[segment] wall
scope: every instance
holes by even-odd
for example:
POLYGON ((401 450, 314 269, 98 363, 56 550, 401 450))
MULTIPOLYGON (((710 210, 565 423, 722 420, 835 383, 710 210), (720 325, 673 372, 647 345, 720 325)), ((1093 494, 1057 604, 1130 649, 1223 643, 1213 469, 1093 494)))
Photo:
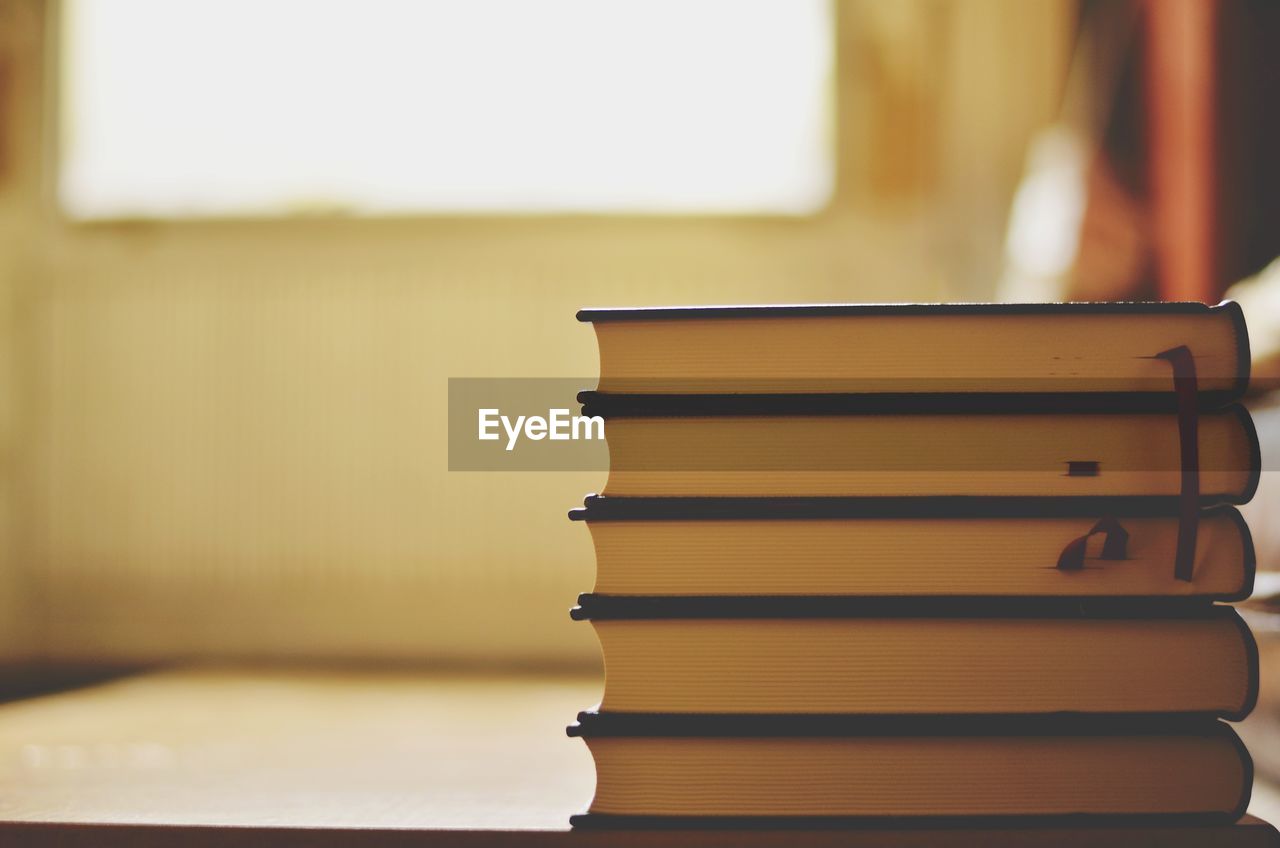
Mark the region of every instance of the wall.
MULTIPOLYGON (((49 202, 50 142, 23 152, 25 167, 45 178, 2 222, 26 272, 8 271, 9 294, 23 305, 8 338, 23 391, 7 474, 13 516, 23 526, 8 548, 22 577, 11 581, 34 656, 64 660, 145 660, 181 657, 328 658, 575 665, 594 664, 598 652, 588 628, 567 622, 566 609, 593 581, 589 539, 563 513, 604 482, 600 474, 467 474, 447 472, 444 399, 449 376, 584 376, 596 373, 594 340, 572 315, 582 305, 781 301, 928 300, 989 296, 998 263, 1003 214, 1028 136, 1052 117, 1069 39, 1070 4, 994 0, 841 4, 838 132, 840 185, 831 209, 811 219, 540 218, 67 223, 49 202)), ((51 88, 34 72, 50 61, 27 51, 25 94, 48 114, 51 88)), ((43 4, 8 0, 8 8, 43 11, 43 4)), ((20 131, 45 121, 27 110, 20 131)))
POLYGON ((42 130, 42 113, 39 92, 42 78, 41 7, 21 0, 0 0, 0 663, 8 664, 28 659, 34 648, 33 634, 41 615, 36 599, 38 591, 23 535, 26 509, 31 503, 26 471, 33 373, 26 368, 21 351, 30 328, 28 305, 25 299, 37 259, 32 247, 38 227, 31 212, 39 206, 42 184, 39 162, 42 130))

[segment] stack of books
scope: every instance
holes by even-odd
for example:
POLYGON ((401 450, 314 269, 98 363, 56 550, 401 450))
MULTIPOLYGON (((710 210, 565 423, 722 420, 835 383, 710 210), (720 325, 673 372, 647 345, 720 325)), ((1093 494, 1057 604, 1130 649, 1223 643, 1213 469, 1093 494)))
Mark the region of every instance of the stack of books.
POLYGON ((572 617, 591 621, 602 645, 607 676, 602 702, 568 730, 586 741, 597 765, 597 793, 576 827, 803 827, 944 824, 1195 826, 1229 839, 1250 798, 1252 761, 1228 724, 1251 711, 1259 685, 1256 643, 1228 601, 1245 599, 1252 590, 1254 559, 1249 531, 1234 506, 1251 498, 1261 470, 1256 435, 1238 400, 1248 380, 1248 344, 1240 309, 1230 304, 884 305, 583 310, 578 319, 594 324, 602 357, 599 388, 581 395, 584 414, 604 416, 611 463, 606 489, 569 514, 589 527, 599 564, 595 592, 581 596, 572 617))

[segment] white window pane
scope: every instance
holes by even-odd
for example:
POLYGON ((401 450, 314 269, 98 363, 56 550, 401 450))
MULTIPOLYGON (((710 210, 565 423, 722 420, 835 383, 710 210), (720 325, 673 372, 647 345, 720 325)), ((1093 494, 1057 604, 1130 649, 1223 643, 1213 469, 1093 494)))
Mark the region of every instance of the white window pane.
POLYGON ((326 210, 356 213, 612 211, 806 214, 822 207, 834 182, 830 133, 832 25, 828 0, 457 0, 453 2, 272 0, 68 0, 64 5, 61 201, 73 217, 244 215, 326 210))

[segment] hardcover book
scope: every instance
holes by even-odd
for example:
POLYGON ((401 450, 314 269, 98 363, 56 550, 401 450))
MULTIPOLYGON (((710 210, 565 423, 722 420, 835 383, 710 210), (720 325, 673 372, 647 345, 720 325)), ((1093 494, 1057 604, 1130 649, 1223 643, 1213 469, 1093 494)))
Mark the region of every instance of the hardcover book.
POLYGON ((594 325, 600 352, 600 392, 631 394, 985 393, 1159 395, 1171 391, 1170 366, 1157 355, 1179 347, 1187 347, 1205 404, 1220 404, 1242 394, 1248 378, 1248 340, 1240 307, 1229 302, 1216 306, 1185 303, 951 304, 689 307, 645 309, 584 309, 577 318, 594 325))
MULTIPOLYGON (((1173 414, 911 414, 648 416, 607 418, 606 434, 611 464, 603 495, 620 497, 953 496, 1079 497, 1176 495, 1183 491, 1185 459, 1183 418, 1173 414)), ((1260 465, 1258 439, 1244 407, 1236 406, 1199 415, 1193 449, 1197 454, 1198 495, 1202 504, 1247 502, 1257 487, 1260 465)))
POLYGON ((888 596, 1169 596, 1237 601, 1252 592, 1255 558, 1249 530, 1237 510, 1227 505, 1204 511, 1199 521, 1191 580, 1181 580, 1174 574, 1180 523, 1169 506, 1099 499, 855 499, 627 498, 587 497, 584 508, 570 511, 571 519, 585 521, 594 543, 597 567, 594 593, 603 595, 744 596, 839 595, 888 596))
POLYGON ((1036 819, 1044 826, 1091 818, 1235 822, 1247 808, 1252 782, 1252 762, 1235 733, 1225 723, 1139 719, 1102 722, 1066 718, 1050 721, 998 716, 915 721, 892 717, 860 721, 809 722, 803 718, 774 716, 739 722, 691 723, 681 716, 651 716, 623 719, 602 713, 583 713, 568 732, 585 740, 597 765, 597 788, 588 813, 574 823, 617 826, 720 827, 846 825, 888 820, 965 820, 974 825, 986 817, 1036 819))
POLYGON ((1138 605, 1101 599, 1091 604, 1020 599, 920 598, 629 598, 586 595, 572 614, 591 621, 600 641, 607 673, 601 709, 610 712, 737 714, 941 714, 1178 713, 1243 718, 1255 704, 1258 685, 1258 649, 1248 629, 1233 608, 1195 603, 1138 605))

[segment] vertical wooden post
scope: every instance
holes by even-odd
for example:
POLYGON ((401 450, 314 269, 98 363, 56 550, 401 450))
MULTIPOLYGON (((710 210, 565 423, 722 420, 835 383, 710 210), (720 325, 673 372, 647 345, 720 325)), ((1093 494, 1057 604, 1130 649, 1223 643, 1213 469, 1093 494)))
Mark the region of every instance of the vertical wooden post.
POLYGON ((1147 98, 1149 107, 1150 197, 1158 292, 1162 300, 1217 301, 1224 282, 1220 279, 1215 140, 1217 112, 1215 95, 1216 71, 1215 41, 1220 12, 1219 0, 1148 0, 1144 11, 1147 24, 1147 98))

